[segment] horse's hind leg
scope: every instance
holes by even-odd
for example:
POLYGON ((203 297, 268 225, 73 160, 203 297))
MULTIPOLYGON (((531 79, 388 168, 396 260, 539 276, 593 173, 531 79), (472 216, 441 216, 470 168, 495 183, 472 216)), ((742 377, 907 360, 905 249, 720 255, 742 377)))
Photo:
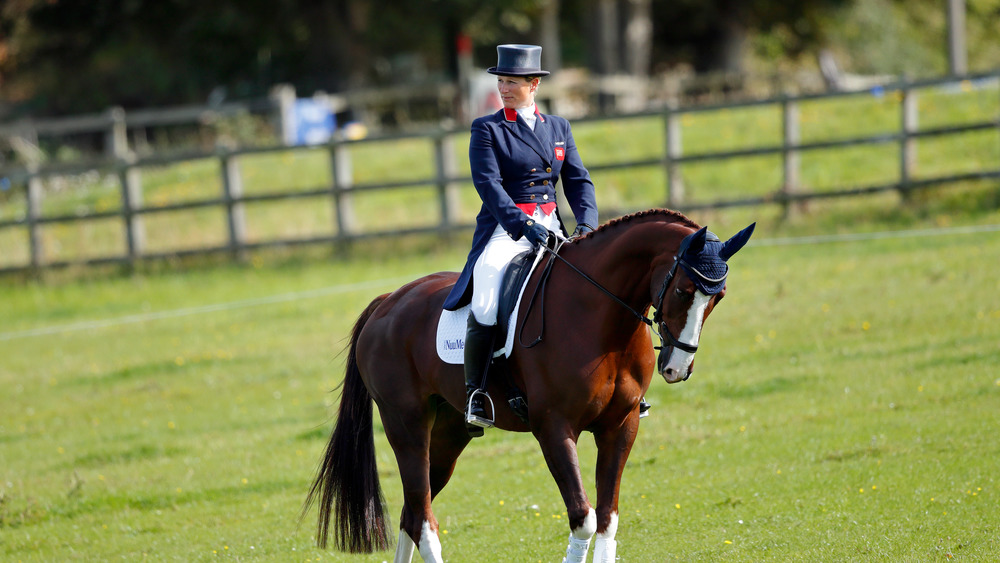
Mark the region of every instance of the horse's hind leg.
POLYGON ((395 454, 402 484, 404 503, 400 520, 400 528, 413 542, 406 542, 401 535, 397 548, 395 562, 408 563, 415 544, 423 560, 428 563, 443 563, 438 535, 438 524, 431 509, 431 487, 429 455, 431 432, 435 414, 432 406, 428 405, 424 409, 387 408, 380 411, 387 438, 395 454))
POLYGON ((411 563, 413 554, 416 546, 405 530, 400 530, 400 532, 394 557, 393 563, 411 563))
POLYGON ((442 403, 439 407, 432 430, 430 448, 430 480, 432 500, 443 489, 450 479, 459 456, 471 440, 465 425, 464 414, 446 403, 442 403))

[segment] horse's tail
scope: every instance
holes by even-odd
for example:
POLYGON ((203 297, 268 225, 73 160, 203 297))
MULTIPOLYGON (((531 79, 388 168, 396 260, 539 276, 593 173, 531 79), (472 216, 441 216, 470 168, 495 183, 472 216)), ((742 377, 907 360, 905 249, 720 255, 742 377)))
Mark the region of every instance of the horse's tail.
POLYGON ((340 406, 336 425, 303 508, 303 515, 318 497, 319 501, 317 544, 322 548, 326 548, 332 514, 335 520, 335 543, 338 549, 355 553, 369 553, 390 548, 389 537, 383 504, 384 500, 377 473, 373 429, 373 400, 362 380, 357 361, 356 350, 360 333, 376 308, 388 295, 382 295, 374 300, 359 317, 352 331, 340 406))

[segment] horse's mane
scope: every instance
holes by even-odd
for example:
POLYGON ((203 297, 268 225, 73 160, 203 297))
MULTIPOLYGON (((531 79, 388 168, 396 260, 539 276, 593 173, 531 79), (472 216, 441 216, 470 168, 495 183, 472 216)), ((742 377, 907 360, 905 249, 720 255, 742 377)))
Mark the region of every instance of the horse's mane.
POLYGON ((669 223, 681 223, 694 229, 701 228, 699 225, 680 212, 663 208, 656 208, 637 212, 614 219, 602 225, 594 231, 590 233, 578 240, 584 240, 600 236, 606 232, 618 229, 621 226, 625 226, 634 223, 641 223, 651 221, 661 221, 669 223))

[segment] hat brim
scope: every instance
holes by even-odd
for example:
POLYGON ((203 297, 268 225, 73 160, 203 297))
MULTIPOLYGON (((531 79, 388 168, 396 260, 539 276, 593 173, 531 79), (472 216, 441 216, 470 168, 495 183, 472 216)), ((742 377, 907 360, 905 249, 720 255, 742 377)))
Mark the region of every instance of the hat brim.
POLYGON ((494 75, 511 76, 546 76, 550 74, 549 71, 538 69, 509 69, 493 67, 487 69, 487 72, 494 75))

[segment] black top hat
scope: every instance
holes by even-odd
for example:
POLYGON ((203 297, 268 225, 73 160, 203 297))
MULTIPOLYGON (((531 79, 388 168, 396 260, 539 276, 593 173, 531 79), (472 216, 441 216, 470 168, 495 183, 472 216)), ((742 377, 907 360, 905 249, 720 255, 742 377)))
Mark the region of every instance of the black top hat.
POLYGON ((489 68, 487 72, 495 75, 516 76, 545 76, 551 73, 540 68, 540 62, 542 47, 533 45, 511 44, 497 45, 498 59, 497 66, 489 68))

